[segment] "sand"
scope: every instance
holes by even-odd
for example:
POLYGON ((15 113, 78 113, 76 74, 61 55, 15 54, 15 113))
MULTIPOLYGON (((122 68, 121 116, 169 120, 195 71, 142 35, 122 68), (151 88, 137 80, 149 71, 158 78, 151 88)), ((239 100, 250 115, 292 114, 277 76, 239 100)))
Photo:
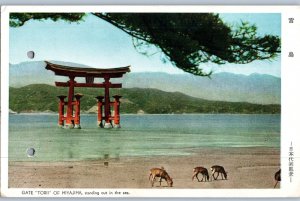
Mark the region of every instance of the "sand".
MULTIPOLYGON (((186 156, 169 156, 147 157, 123 157, 115 159, 108 159, 89 161, 61 162, 9 162, 9 187, 18 188, 119 188, 152 188, 149 181, 149 169, 155 167, 164 167, 173 179, 174 184, 173 188, 273 188, 275 183, 274 178, 275 173, 280 167, 280 150, 273 148, 256 147, 252 148, 237 148, 203 149, 192 150, 193 154, 186 156), (208 169, 213 165, 222 165, 228 173, 228 179, 223 181, 219 175, 219 179, 207 182, 192 181, 193 168, 197 166, 202 166, 208 169)), ((169 188, 164 180, 161 187, 160 186, 157 178, 153 188, 164 188, 169 188)), ((281 186, 277 184, 277 189, 281 186)), ((211 173, 209 169, 210 177, 211 173)), ((201 181, 201 175, 199 177, 201 181)))

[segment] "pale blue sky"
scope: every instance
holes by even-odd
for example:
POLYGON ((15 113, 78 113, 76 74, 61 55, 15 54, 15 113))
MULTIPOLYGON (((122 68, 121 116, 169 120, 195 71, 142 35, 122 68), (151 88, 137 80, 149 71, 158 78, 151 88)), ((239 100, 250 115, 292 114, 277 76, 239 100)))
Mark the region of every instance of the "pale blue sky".
MULTIPOLYGON (((184 73, 183 71, 173 66, 169 63, 163 63, 160 58, 160 53, 147 57, 137 52, 132 45, 132 38, 128 35, 110 24, 94 16, 90 15, 85 18, 84 22, 76 23, 70 23, 61 21, 53 22, 49 20, 45 21, 29 21, 24 26, 17 28, 10 28, 10 63, 18 63, 31 60, 27 58, 27 52, 31 50, 35 51, 36 57, 32 60, 57 60, 84 64, 92 67, 105 68, 131 65, 131 72, 156 72, 179 73, 184 73)), ((220 14, 226 23, 232 24, 239 23, 241 20, 256 24, 260 35, 269 34, 281 36, 281 14, 238 14, 230 13, 232 14, 220 14)), ((256 61, 249 64, 242 65, 232 64, 219 65, 211 64, 201 64, 205 68, 212 68, 214 72, 229 72, 242 74, 261 73, 274 75, 280 77, 280 65, 281 61, 280 56, 274 61, 256 61)))

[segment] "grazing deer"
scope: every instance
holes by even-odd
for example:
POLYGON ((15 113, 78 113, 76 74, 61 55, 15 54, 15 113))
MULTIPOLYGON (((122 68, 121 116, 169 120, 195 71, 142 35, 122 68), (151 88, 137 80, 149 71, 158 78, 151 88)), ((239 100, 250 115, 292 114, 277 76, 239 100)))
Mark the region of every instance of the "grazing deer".
POLYGON ((227 171, 226 173, 224 167, 216 165, 215 165, 211 167, 212 175, 212 176, 214 179, 215 180, 217 179, 220 173, 221 173, 222 179, 223 181, 223 174, 226 180, 227 178, 227 171), (214 176, 215 173, 217 173, 217 177, 214 176))
POLYGON ((154 168, 150 169, 149 181, 151 178, 151 183, 153 188, 155 177, 160 177, 160 187, 161 185, 162 179, 165 179, 168 184, 169 187, 172 187, 173 186, 173 182, 172 178, 171 178, 163 167, 161 168, 154 168))
POLYGON ((278 182, 281 181, 281 169, 280 169, 275 173, 274 177, 276 182, 274 188, 276 187, 278 182))
MULTIPOLYGON (((152 182, 152 176, 156 174, 152 174, 151 170, 152 172, 154 169, 158 169, 165 170, 163 166, 160 168, 154 168, 150 169, 149 181, 151 179, 152 182)), ((161 177, 157 175, 153 177, 153 183, 155 181, 156 177, 161 177)))
POLYGON ((208 170, 206 168, 202 167, 195 167, 193 170, 194 173, 192 177, 192 182, 196 176, 197 179, 199 183, 200 182, 198 176, 199 173, 203 174, 202 175, 201 183, 202 182, 204 178, 205 181, 209 181, 209 177, 208 170))

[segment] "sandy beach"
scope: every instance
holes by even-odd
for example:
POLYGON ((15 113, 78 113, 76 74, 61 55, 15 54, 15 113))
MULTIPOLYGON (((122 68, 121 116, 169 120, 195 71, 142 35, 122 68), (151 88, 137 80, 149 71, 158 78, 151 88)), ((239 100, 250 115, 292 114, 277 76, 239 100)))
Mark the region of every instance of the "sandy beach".
MULTIPOLYGON (((139 157, 134 157, 111 159, 106 159, 91 161, 61 162, 9 162, 9 187, 18 188, 30 188, 34 187, 45 188, 152 188, 149 179, 149 169, 153 167, 164 167, 173 179, 174 184, 173 188, 273 188, 274 184, 274 173, 280 168, 280 150, 273 148, 254 147, 256 148, 236 148, 202 149, 194 150, 192 155, 186 156, 179 156, 139 157), (212 165, 222 165, 228 173, 228 180, 223 180, 220 179, 207 182, 192 181, 193 168, 197 166, 203 166, 209 169, 212 165)), ((167 184, 164 180, 161 187, 159 187, 159 182, 155 183, 154 188, 168 188, 167 184)))

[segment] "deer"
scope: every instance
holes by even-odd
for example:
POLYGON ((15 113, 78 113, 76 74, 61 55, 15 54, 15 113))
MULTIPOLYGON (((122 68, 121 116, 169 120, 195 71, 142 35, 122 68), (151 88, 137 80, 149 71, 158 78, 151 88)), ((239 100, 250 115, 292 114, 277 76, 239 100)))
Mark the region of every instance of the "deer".
POLYGON ((151 178, 151 183, 153 188, 154 182, 156 177, 160 177, 160 187, 161 185, 162 179, 165 179, 169 187, 172 187, 173 185, 173 181, 172 179, 163 167, 159 168, 154 168, 150 169, 149 181, 151 178))
POLYGON ((212 178, 213 176, 214 180, 218 180, 217 179, 219 175, 220 173, 223 181, 223 174, 225 178, 227 181, 227 171, 226 173, 224 167, 217 165, 215 165, 211 167, 212 174, 212 178), (214 176, 215 173, 217 173, 217 177, 214 176))
POLYGON ((274 186, 274 189, 276 187, 278 182, 281 181, 281 169, 280 169, 275 173, 274 178, 276 182, 274 186))
POLYGON ((198 177, 198 174, 201 173, 202 175, 201 183, 202 182, 204 178, 205 181, 209 181, 209 177, 208 170, 206 168, 202 167, 195 167, 193 170, 194 173, 192 177, 192 182, 196 176, 197 179, 199 183, 200 181, 198 177))

